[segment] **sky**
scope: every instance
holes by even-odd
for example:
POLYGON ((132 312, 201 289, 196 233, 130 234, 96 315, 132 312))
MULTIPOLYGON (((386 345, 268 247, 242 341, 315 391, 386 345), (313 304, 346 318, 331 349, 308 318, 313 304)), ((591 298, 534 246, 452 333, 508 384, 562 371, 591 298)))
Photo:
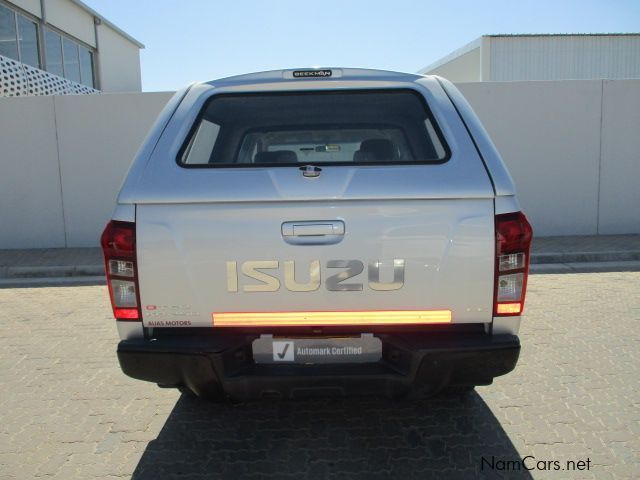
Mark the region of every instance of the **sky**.
POLYGON ((141 52, 142 87, 144 91, 172 91, 194 81, 206 81, 233 75, 267 70, 309 66, 374 68, 408 72, 415 72, 484 34, 511 33, 617 33, 640 32, 640 0, 412 0, 313 0, 234 0, 82 0, 89 6, 146 46, 141 52))

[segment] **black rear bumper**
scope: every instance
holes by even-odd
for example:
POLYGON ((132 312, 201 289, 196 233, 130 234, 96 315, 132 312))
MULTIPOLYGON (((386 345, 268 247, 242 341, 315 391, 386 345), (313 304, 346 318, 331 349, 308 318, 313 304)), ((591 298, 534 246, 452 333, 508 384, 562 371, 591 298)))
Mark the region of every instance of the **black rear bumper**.
POLYGON ((496 376, 504 375, 514 369, 518 359, 520 348, 518 337, 513 335, 411 333, 413 334, 377 334, 383 344, 382 360, 375 363, 353 364, 293 365, 257 364, 253 362, 251 344, 256 335, 226 335, 199 337, 181 336, 152 339, 122 340, 118 346, 118 356, 123 372, 131 377, 152 382, 168 387, 187 387, 196 394, 211 397, 244 399, 274 396, 287 398, 314 395, 383 395, 392 397, 408 394, 422 395, 436 392, 447 386, 489 385, 496 376))

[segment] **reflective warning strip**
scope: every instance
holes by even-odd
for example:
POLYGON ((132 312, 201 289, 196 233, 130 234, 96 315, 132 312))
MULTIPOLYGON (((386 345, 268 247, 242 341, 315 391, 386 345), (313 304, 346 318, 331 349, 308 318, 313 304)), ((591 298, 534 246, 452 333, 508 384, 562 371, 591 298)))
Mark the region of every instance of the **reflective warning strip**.
POLYGON ((522 307, 521 301, 514 303, 497 303, 497 309, 496 314, 516 314, 521 313, 522 307))
POLYGON ((393 310, 391 311, 326 311, 304 312, 221 312, 212 314, 212 324, 216 327, 247 327, 270 326, 332 326, 371 325, 406 325, 451 323, 452 317, 450 310, 393 310))

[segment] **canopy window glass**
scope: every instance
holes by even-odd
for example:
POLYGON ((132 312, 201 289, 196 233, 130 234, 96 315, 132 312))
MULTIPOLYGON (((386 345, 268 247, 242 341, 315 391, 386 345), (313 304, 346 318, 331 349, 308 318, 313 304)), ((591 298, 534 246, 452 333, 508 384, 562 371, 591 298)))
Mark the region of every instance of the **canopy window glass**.
POLYGON ((253 165, 280 167, 306 165, 358 165, 381 164, 442 163, 448 159, 448 150, 437 124, 421 95, 412 90, 342 90, 334 91, 216 95, 206 104, 183 148, 178 161, 185 166, 240 167, 253 165))
POLYGON ((25 17, 4 6, 0 5, 0 55, 2 55, 32 66, 38 68, 40 67, 40 57, 38 47, 38 36, 36 23, 25 17))

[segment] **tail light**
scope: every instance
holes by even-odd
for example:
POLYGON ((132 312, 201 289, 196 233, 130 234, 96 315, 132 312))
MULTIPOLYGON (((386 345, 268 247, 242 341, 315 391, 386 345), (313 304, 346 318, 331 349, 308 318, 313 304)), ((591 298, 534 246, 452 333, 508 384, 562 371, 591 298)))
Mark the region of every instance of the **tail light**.
POLYGON ((118 320, 141 321, 142 317, 141 313, 137 272, 135 222, 109 221, 101 237, 101 244, 104 256, 107 281, 114 317, 118 320))
POLYGON ((521 212, 496 215, 496 257, 494 295, 494 316, 508 316, 519 315, 523 312, 530 259, 530 248, 532 237, 532 229, 525 215, 521 212))

